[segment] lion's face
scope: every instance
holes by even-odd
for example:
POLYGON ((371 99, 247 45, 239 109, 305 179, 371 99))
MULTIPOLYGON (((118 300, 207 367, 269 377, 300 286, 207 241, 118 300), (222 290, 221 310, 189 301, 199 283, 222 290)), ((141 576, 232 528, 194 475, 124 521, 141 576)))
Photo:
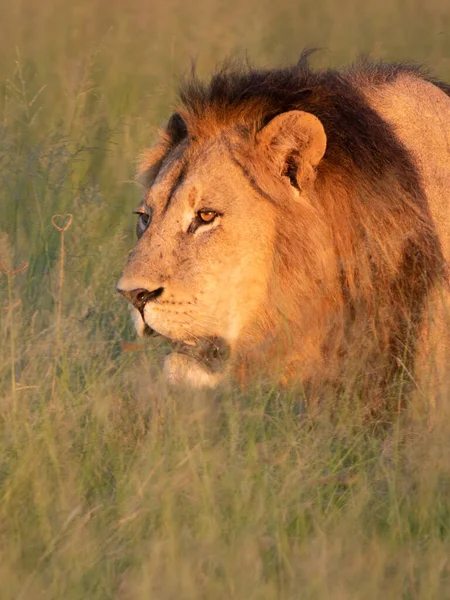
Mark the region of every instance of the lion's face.
MULTIPOLYGON (((237 150, 231 131, 213 137, 195 147, 189 146, 186 140, 175 147, 165 158, 139 209, 137 229, 138 241, 124 269, 118 287, 131 303, 134 322, 139 335, 156 333, 173 342, 173 352, 166 360, 165 369, 170 381, 184 380, 198 386, 213 385, 225 374, 227 360, 237 346, 265 316, 266 304, 274 268, 273 257, 276 229, 276 205, 265 191, 264 176, 261 185, 242 163, 245 153, 253 165, 258 162, 258 153, 267 153, 267 147, 259 140, 237 150)), ((267 179, 271 186, 275 177, 279 194, 295 197, 298 192, 280 166, 267 163, 267 170, 275 170, 267 179)))
POLYGON ((267 285, 272 264, 271 256, 273 245, 274 225, 273 208, 267 200, 258 198, 237 166, 232 163, 226 148, 220 141, 216 141, 204 152, 200 152, 186 168, 177 155, 171 157, 161 170, 142 203, 137 228, 139 240, 128 261, 118 287, 129 292, 138 289, 152 291, 160 290, 157 296, 145 303, 140 310, 133 306, 134 319, 138 332, 142 334, 146 325, 152 330, 173 341, 182 342, 192 346, 202 340, 213 340, 215 345, 233 347, 243 330, 255 317, 267 292, 267 285))

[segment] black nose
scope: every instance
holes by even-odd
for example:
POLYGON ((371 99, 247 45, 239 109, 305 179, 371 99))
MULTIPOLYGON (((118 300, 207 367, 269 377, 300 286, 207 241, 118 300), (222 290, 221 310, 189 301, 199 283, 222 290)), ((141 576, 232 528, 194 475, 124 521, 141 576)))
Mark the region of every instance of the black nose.
POLYGON ((134 307, 142 313, 146 303, 154 300, 159 297, 162 293, 165 288, 161 287, 151 291, 141 288, 129 291, 126 291, 118 289, 118 290, 128 301, 132 303, 134 307))

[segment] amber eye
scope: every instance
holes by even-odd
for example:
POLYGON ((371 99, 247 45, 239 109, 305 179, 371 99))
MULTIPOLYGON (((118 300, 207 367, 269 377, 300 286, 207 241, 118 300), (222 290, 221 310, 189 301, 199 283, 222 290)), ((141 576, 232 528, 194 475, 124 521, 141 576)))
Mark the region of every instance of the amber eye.
POLYGON ((206 211, 200 210, 197 214, 199 218, 202 223, 211 223, 217 217, 217 213, 214 211, 204 210, 206 211))

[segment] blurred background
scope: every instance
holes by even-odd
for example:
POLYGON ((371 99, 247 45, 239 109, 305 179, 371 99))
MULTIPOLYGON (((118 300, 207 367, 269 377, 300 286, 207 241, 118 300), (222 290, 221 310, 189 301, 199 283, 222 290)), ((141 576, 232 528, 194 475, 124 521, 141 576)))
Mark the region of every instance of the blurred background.
POLYGON ((147 0, 0 0, 0 596, 4 599, 246 598, 429 599, 450 599, 449 530, 450 465, 448 420, 399 425, 383 440, 340 400, 340 410, 313 422, 299 420, 294 405, 277 393, 247 396, 231 391, 213 399, 200 395, 174 396, 159 378, 159 349, 148 345, 140 352, 123 351, 122 341, 135 339, 124 300, 115 293, 115 285, 134 238, 134 214, 141 192, 133 180, 137 155, 154 140, 156 128, 169 116, 176 100, 177 83, 196 59, 199 74, 206 77, 220 61, 230 57, 248 57, 256 66, 271 67, 293 63, 306 45, 323 48, 311 61, 317 68, 345 65, 364 51, 376 58, 419 61, 450 82, 450 2, 443 0, 147 0))

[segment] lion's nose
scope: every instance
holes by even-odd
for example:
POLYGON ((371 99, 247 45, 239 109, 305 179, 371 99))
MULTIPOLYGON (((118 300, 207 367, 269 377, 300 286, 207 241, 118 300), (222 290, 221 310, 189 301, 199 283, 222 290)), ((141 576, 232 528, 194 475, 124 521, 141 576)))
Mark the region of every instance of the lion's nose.
POLYGON ((119 293, 120 293, 138 310, 142 313, 146 303, 154 300, 160 296, 163 292, 164 288, 160 287, 152 291, 147 290, 143 288, 140 288, 129 291, 122 290, 118 288, 119 293))

